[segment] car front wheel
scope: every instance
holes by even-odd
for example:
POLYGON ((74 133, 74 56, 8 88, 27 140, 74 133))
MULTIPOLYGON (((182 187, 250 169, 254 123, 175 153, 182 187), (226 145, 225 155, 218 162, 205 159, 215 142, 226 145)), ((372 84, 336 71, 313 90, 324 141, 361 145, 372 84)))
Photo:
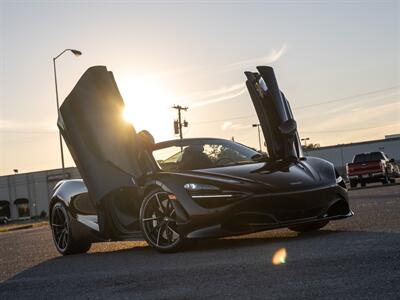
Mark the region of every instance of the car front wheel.
POLYGON ((159 188, 149 192, 143 201, 140 210, 140 224, 144 237, 150 246, 160 252, 175 252, 181 249, 186 241, 180 234, 177 228, 176 214, 173 202, 178 200, 169 200, 168 193, 159 188))

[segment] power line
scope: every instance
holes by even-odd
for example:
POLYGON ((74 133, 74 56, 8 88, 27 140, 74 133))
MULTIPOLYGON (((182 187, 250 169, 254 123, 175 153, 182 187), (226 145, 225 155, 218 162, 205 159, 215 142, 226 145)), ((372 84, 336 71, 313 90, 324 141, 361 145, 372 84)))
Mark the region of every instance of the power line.
MULTIPOLYGON (((300 106, 295 106, 294 109, 304 109, 317 106, 329 104, 333 103, 347 100, 357 98, 390 90, 396 89, 400 87, 400 85, 396 85, 391 87, 367 92, 344 97, 331 100, 321 101, 323 102, 308 105, 300 106)), ((246 115, 229 118, 210 120, 206 121, 194 122, 190 123, 196 125, 201 124, 214 123, 226 121, 238 120, 252 118, 257 116, 255 113, 250 115, 246 115)), ((0 130, 0 134, 58 134, 58 131, 12 131, 6 130, 4 131, 0 130)), ((187 107, 182 107, 178 105, 173 107, 173 108, 177 109, 178 106, 183 110, 187 110, 187 107)), ((178 111, 178 115, 179 113, 181 111, 178 111)), ((340 132, 339 130, 335 132, 340 132)), ((184 124, 181 125, 184 126, 184 124)), ((369 129, 371 128, 366 128, 369 129)))
MULTIPOLYGON (((347 100, 378 93, 399 88, 400 86, 400 85, 396 85, 388 88, 377 90, 372 91, 368 92, 340 98, 331 100, 329 100, 318 103, 302 106, 297 106, 293 108, 295 109, 302 109, 333 103, 347 100)), ((227 121, 245 119, 258 116, 255 114, 251 114, 253 115, 247 115, 230 118, 219 119, 207 121, 196 122, 192 122, 192 124, 198 124, 213 123, 227 121)))
POLYGON ((318 106, 333 103, 343 101, 351 99, 358 98, 365 96, 369 96, 370 95, 375 94, 386 91, 396 89, 400 87, 400 85, 396 85, 388 88, 377 90, 372 91, 368 92, 345 97, 339 98, 332 100, 328 100, 313 104, 300 106, 296 106, 293 108, 298 109, 304 109, 306 108, 318 106))
POLYGON ((386 124, 378 126, 367 127, 359 128, 348 129, 338 130, 334 130, 316 131, 302 131, 300 130, 301 133, 334 133, 343 132, 356 131, 374 129, 388 126, 397 125, 399 124, 397 123, 393 123, 389 124, 386 124))

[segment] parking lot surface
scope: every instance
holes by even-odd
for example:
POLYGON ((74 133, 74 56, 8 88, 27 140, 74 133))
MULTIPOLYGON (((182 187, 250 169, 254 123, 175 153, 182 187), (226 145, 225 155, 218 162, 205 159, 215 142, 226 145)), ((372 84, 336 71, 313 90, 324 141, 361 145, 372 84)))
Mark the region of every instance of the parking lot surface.
POLYGON ((332 222, 319 232, 300 235, 287 229, 270 231, 232 238, 199 241, 187 251, 173 254, 160 254, 151 249, 143 242, 100 243, 92 246, 88 254, 60 257, 54 248, 48 226, 0 234, 0 299, 23 298, 78 298, 181 299, 229 298, 238 299, 296 299, 307 298, 346 299, 400 299, 400 185, 394 185, 354 190, 350 192, 351 206, 356 215, 351 218, 332 222), (287 256, 278 260, 281 264, 273 265, 272 260, 277 251, 286 252, 287 256))

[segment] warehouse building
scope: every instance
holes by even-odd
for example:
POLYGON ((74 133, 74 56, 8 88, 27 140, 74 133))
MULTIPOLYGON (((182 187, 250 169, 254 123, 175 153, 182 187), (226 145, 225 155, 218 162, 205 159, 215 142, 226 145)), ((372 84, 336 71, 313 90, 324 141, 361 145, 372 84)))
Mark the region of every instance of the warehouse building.
POLYGON ((356 154, 361 153, 379 151, 386 153, 389 158, 394 158, 396 162, 400 163, 400 135, 393 135, 387 136, 384 139, 368 141, 346 144, 338 144, 340 145, 322 147, 310 150, 305 150, 305 155, 312 156, 322 158, 327 160, 333 163, 341 175, 344 176, 346 175, 346 163, 350 163, 356 154))
POLYGON ((56 169, 29 173, 9 175, 0 177, 0 217, 6 217, 13 220, 21 219, 26 219, 34 217, 47 216, 48 212, 49 198, 56 183, 64 178, 79 178, 80 176, 76 168, 65 168, 65 174, 63 175, 62 169, 56 169))

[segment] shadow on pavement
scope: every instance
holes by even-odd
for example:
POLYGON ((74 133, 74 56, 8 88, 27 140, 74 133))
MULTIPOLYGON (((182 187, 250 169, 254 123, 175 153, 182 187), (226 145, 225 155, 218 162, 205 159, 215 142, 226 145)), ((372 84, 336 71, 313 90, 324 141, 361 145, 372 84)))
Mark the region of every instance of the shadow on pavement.
POLYGON ((322 230, 316 233, 299 235, 283 230, 274 232, 266 232, 240 237, 197 241, 188 251, 172 254, 160 254, 146 246, 137 247, 109 252, 99 252, 54 258, 37 265, 18 274, 0 285, 0 298, 5 298, 57 297, 135 298, 146 299, 179 297, 178 298, 228 297, 239 298, 247 297, 250 290, 254 296, 293 298, 312 297, 353 298, 378 295, 385 299, 394 298, 400 290, 400 270, 395 262, 400 260, 400 233, 322 230), (275 252, 284 247, 288 253, 286 263, 277 266, 272 264, 271 259, 275 252))

